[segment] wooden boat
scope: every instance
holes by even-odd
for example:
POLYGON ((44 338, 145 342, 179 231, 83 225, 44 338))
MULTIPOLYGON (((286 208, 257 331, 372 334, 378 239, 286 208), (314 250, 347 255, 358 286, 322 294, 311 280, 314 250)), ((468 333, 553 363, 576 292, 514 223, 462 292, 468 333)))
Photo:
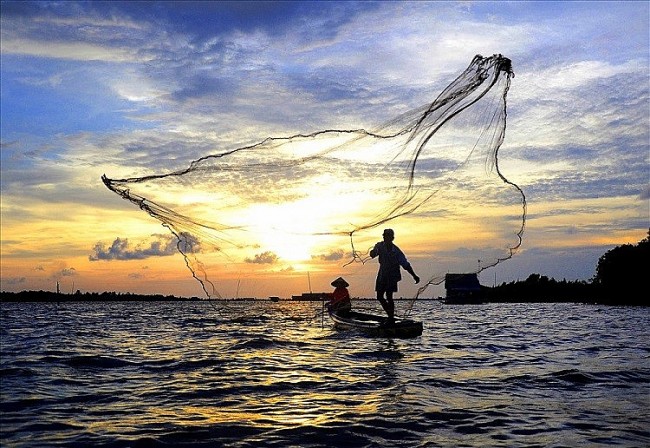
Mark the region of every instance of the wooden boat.
POLYGON ((329 311, 330 318, 332 319, 336 328, 340 329, 357 330, 372 336, 382 337, 409 338, 420 336, 423 331, 423 327, 422 322, 406 319, 402 319, 396 318, 393 323, 385 324, 386 316, 381 316, 353 311, 345 313, 338 313, 333 311, 329 311))

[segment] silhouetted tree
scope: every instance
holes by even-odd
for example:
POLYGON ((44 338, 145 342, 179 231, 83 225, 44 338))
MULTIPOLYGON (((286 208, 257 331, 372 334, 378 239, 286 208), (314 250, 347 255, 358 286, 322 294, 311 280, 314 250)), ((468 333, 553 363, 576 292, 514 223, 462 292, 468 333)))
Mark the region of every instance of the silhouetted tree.
POLYGON ((650 229, 648 236, 636 245, 627 244, 615 247, 599 258, 593 283, 598 287, 602 298, 605 302, 615 304, 650 305, 650 300, 646 299, 650 259, 650 229))

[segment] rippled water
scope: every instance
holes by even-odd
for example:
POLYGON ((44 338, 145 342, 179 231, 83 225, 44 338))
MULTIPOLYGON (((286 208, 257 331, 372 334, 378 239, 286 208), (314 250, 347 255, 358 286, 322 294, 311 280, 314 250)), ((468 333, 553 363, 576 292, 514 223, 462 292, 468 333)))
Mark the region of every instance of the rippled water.
MULTIPOLYGON (((222 312, 207 302, 107 303, 1 303, 1 443, 2 447, 95 446, 222 446, 229 447, 298 446, 423 447, 432 446, 650 446, 650 309, 557 304, 448 306, 433 302, 420 302, 411 316, 424 320, 424 334, 414 340, 371 338, 356 333, 335 331, 327 319, 315 318, 321 303, 236 303, 222 312)), ((361 307, 374 307, 374 302, 361 302, 361 307)))

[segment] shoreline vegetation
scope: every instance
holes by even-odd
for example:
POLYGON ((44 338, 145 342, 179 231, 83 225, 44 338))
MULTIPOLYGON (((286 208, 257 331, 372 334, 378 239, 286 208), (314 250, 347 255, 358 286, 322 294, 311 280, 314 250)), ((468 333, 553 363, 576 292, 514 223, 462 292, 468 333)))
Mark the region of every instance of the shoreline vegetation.
MULTIPOLYGON (((629 306, 650 306, 650 300, 643 292, 647 286, 646 280, 647 268, 650 264, 650 229, 648 236, 636 245, 629 244, 618 246, 601 256, 597 265, 595 277, 589 281, 560 281, 537 274, 531 274, 526 280, 504 283, 490 287, 481 285, 481 303, 582 303, 629 306)), ((273 302, 306 301, 322 301, 327 293, 311 293, 286 299, 281 299, 275 296, 264 298, 207 299, 196 297, 187 298, 170 295, 155 294, 151 295, 113 292, 82 292, 78 290, 72 294, 48 291, 0 292, 0 302, 50 302, 101 301, 134 301, 147 302, 170 301, 269 301, 273 302)), ((446 300, 445 298, 420 298, 417 300, 446 300)), ((355 298, 352 300, 377 300, 374 298, 355 298)), ((401 298, 395 300, 412 300, 409 298, 401 298)))

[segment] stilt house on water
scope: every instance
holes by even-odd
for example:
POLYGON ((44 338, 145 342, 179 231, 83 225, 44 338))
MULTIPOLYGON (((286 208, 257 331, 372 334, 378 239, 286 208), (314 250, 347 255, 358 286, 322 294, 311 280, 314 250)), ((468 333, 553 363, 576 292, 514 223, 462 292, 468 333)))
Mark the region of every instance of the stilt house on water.
POLYGON ((470 274, 446 274, 445 279, 445 284, 446 294, 445 303, 450 304, 475 304, 483 302, 483 292, 476 273, 470 274))
POLYGON ((328 300, 329 293, 323 292, 319 293, 309 292, 310 293, 305 292, 300 295, 292 295, 291 300, 296 301, 319 301, 328 300))

